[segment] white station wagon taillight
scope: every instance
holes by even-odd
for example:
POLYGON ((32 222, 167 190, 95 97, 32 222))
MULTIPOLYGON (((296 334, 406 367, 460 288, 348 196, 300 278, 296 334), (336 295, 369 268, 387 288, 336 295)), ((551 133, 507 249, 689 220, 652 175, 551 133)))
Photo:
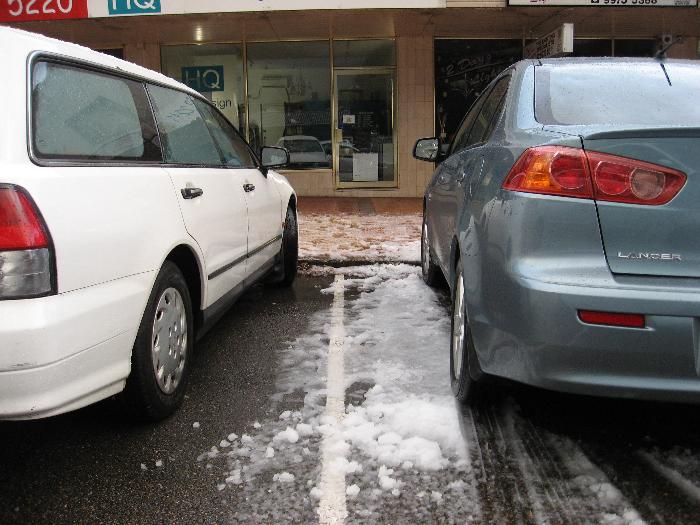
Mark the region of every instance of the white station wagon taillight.
POLYGON ((52 249, 50 239, 46 225, 29 195, 23 189, 10 185, 0 185, 0 299, 20 299, 47 295, 54 292, 52 249))

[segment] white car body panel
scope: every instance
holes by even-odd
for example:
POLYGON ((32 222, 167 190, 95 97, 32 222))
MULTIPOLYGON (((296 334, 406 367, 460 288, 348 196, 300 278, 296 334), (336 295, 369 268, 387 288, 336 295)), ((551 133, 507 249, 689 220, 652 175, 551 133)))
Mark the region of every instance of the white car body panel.
POLYGON ((252 255, 248 260, 246 272, 249 277, 280 251, 283 225, 283 218, 282 213, 286 212, 286 201, 283 212, 279 192, 277 188, 278 183, 269 172, 267 177, 262 175, 258 170, 248 170, 245 177, 247 183, 255 186, 254 190, 245 194, 249 214, 248 237, 248 248, 252 255))
POLYGON ((57 294, 32 299, 0 300, 0 419, 29 419, 57 414, 81 407, 122 391, 130 371, 133 343, 159 269, 174 248, 185 246, 194 257, 199 269, 201 303, 192 305, 198 313, 247 283, 245 270, 268 262, 280 251, 279 241, 253 257, 248 257, 248 249, 260 239, 267 240, 281 234, 284 212, 295 193, 285 178, 271 171, 266 179, 258 170, 185 168, 172 168, 159 165, 62 165, 32 161, 28 151, 28 64, 35 52, 51 53, 127 73, 197 96, 194 91, 163 75, 86 48, 18 30, 0 27, 0 65, 5 75, 2 90, 6 104, 0 106, 0 183, 20 186, 30 194, 47 225, 55 250, 57 294), (185 201, 179 193, 187 184, 204 189, 202 197, 185 201), (216 280, 207 279, 212 270, 237 259, 243 260, 216 280), (248 182, 256 185, 256 195, 245 196, 241 186, 248 182), (248 241, 249 222, 255 225, 248 241))
POLYGON ((203 192, 202 196, 192 199, 180 199, 179 203, 187 230, 197 242, 203 254, 205 281, 205 295, 202 306, 208 307, 225 295, 229 290, 242 283, 245 277, 245 258, 247 251, 248 214, 243 187, 246 170, 202 168, 167 168, 177 192, 186 187, 200 188, 203 192), (211 279, 207 277, 240 259, 241 264, 235 264, 217 277, 211 279))

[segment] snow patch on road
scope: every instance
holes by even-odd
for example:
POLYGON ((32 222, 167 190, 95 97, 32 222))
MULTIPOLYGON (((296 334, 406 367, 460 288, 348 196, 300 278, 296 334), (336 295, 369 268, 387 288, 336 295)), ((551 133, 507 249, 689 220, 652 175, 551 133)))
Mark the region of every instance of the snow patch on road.
MULTIPOLYGON (((317 519, 315 507, 324 496, 320 468, 321 444, 324 439, 329 445, 325 450, 333 470, 346 477, 348 521, 371 521, 378 511, 425 521, 440 519, 459 523, 480 515, 476 483, 468 459, 468 452, 460 425, 462 415, 451 394, 448 375, 449 319, 439 296, 422 282, 419 267, 402 264, 338 269, 345 276, 344 353, 344 402, 340 420, 334 422, 324 414, 327 395, 327 369, 331 311, 322 312, 312 317, 309 333, 291 343, 282 356, 273 403, 279 408, 257 427, 245 429, 249 442, 227 439, 231 447, 213 448, 198 457, 205 466, 225 462, 224 489, 245 490, 246 501, 255 501, 256 514, 237 509, 236 519, 258 520, 262 510, 290 504, 283 497, 294 500, 294 509, 288 506, 289 520, 306 521, 317 519), (279 477, 286 472, 295 478, 284 483, 279 477), (265 480, 278 481, 272 494, 265 480), (416 495, 421 492, 431 496, 422 500, 416 495), (242 484, 236 484, 238 471, 242 484), (288 405, 293 398, 297 406, 288 405)), ((335 294, 335 285, 326 291, 335 294)))
POLYGON ((547 440, 559 457, 569 476, 574 495, 579 495, 570 504, 577 506, 581 515, 590 517, 592 521, 612 525, 645 525, 646 522, 600 469, 594 465, 582 450, 572 441, 568 438, 549 434, 547 440), (597 515, 597 519, 592 518, 597 515))

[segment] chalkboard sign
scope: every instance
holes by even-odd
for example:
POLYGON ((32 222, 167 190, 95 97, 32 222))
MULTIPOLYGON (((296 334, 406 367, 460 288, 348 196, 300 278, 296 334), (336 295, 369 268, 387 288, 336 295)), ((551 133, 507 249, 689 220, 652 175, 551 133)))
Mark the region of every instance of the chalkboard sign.
POLYGON ((522 40, 482 40, 439 39, 435 43, 436 85, 436 128, 442 139, 448 141, 456 131, 468 109, 488 84, 503 70, 522 58, 522 40))

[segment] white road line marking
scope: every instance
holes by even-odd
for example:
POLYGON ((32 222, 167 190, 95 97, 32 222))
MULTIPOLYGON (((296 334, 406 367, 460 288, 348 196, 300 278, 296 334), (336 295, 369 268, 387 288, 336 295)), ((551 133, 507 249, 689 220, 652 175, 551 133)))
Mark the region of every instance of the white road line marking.
POLYGON ((329 337, 327 372, 327 398, 324 420, 334 428, 324 434, 322 450, 321 496, 318 512, 320 525, 342 525, 347 515, 346 498, 345 473, 333 468, 333 460, 335 459, 334 448, 342 439, 339 426, 345 413, 344 341, 345 336, 344 319, 344 275, 336 275, 334 282, 334 296, 331 317, 331 325, 329 337))

